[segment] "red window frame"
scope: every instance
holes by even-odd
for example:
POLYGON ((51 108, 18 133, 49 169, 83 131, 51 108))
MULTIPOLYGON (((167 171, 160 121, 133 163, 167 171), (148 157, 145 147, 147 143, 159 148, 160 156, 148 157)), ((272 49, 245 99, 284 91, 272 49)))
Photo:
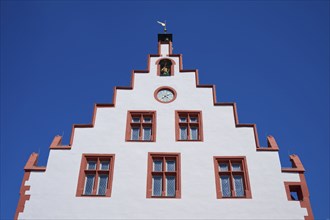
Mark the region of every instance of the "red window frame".
POLYGON ((148 153, 148 159, 147 190, 146 197, 149 198, 181 198, 181 172, 180 153, 148 153), (162 176, 162 191, 161 196, 154 196, 153 193, 153 185, 152 187, 153 181, 152 182, 153 176, 162 176), (166 177, 168 176, 175 176, 175 196, 166 196, 166 188, 167 186, 166 181, 166 177), (166 161, 172 161, 174 160, 175 162, 175 171, 166 171, 166 161), (161 160, 162 162, 162 171, 154 171, 154 160, 161 160))
POLYGON ((203 135, 202 116, 202 112, 200 111, 183 111, 179 110, 181 111, 175 111, 175 115, 176 133, 176 141, 203 141, 203 135), (180 134, 180 127, 187 127, 187 139, 181 139, 180 134), (198 135, 197 139, 193 140, 191 136, 191 129, 192 127, 196 127, 198 130, 198 135), (187 121, 186 122, 182 122, 180 121, 180 117, 186 117, 187 119, 187 121), (197 117, 197 122, 191 122, 190 118, 192 117, 197 117))
POLYGON ((83 154, 82 157, 79 175, 76 196, 79 197, 111 197, 112 185, 113 176, 114 168, 115 155, 113 154, 83 154), (98 184, 99 179, 98 181, 100 175, 108 175, 108 179, 107 184, 106 191, 104 195, 101 195, 97 194, 98 184), (87 175, 94 175, 93 187, 92 188, 92 193, 88 195, 84 194, 86 178, 87 175), (109 169, 107 170, 103 170, 100 168, 101 162, 102 161, 109 161, 109 169), (96 161, 96 168, 94 169, 88 169, 88 161, 96 161))
POLYGON ((288 200, 291 201, 304 201, 304 199, 306 196, 303 189, 304 188, 301 183, 302 182, 284 182, 287 195, 288 200), (298 198, 294 198, 291 194, 291 193, 295 193, 297 197, 298 198))
POLYGON ((226 156, 222 157, 218 156, 214 156, 214 168, 215 174, 216 190, 217 198, 220 199, 237 199, 252 198, 250 187, 249 178, 246 160, 246 157, 228 157, 226 156), (222 195, 220 178, 221 175, 224 175, 229 176, 230 182, 230 186, 231 196, 224 196, 222 195), (243 178, 244 196, 236 196, 236 194, 234 184, 234 178, 233 180, 234 175, 239 175, 243 176, 243 178), (219 167, 219 163, 224 163, 228 164, 228 171, 220 171, 219 167), (241 169, 240 171, 236 171, 232 170, 232 164, 239 164, 241 165, 241 169))
POLYGON ((126 136, 126 141, 133 142, 155 142, 156 140, 156 112, 154 111, 128 111, 127 115, 126 136), (145 128, 150 126, 151 130, 151 136, 150 140, 143 140, 143 136, 144 128, 145 128), (138 140, 133 140, 132 137, 132 128, 135 127, 139 128, 139 135, 138 140), (151 117, 151 122, 144 122, 144 118, 148 118, 146 117, 151 117), (133 122, 133 118, 137 117, 135 118, 139 117, 141 121, 137 122, 133 122))

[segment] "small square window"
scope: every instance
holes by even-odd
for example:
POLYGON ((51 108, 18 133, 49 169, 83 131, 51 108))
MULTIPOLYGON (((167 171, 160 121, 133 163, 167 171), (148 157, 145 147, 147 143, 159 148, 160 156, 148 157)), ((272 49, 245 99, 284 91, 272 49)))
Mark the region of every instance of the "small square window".
POLYGON ((132 122, 135 123, 140 123, 140 117, 132 117, 132 122))
POLYGON ((180 122, 187 122, 187 118, 185 117, 180 117, 179 120, 180 118, 180 122))
POLYGON ((88 161, 87 168, 89 170, 95 170, 96 168, 96 161, 88 161))
POLYGON ((109 170, 109 161, 101 161, 101 170, 109 170))
POLYGON ((193 123, 197 123, 198 121, 198 117, 194 116, 191 116, 190 118, 190 122, 193 123))
POLYGON ((288 199, 292 201, 302 201, 305 199, 303 199, 304 197, 301 185, 299 184, 301 183, 285 183, 286 187, 287 187, 288 199))
POLYGON ((228 167, 228 163, 219 163, 219 170, 222 171, 229 171, 228 167))
POLYGON ((241 171, 241 164, 237 163, 232 163, 232 171, 241 171))
POLYGON ((147 123, 151 123, 152 122, 152 118, 150 117, 144 117, 144 122, 147 123))

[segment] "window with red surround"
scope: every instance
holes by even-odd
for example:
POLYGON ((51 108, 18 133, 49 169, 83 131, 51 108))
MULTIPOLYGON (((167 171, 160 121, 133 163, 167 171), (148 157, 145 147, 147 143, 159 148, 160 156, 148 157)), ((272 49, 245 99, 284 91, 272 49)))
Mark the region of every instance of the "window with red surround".
POLYGON ((148 142, 152 142, 156 140, 156 115, 155 111, 128 111, 127 119, 126 140, 127 141, 137 141, 148 142))
POLYGON ((218 199, 227 198, 251 198, 251 194, 249 181, 247 168, 246 161, 245 157, 214 157, 215 178, 216 182, 216 191, 218 199))
POLYGON ((201 111, 176 111, 176 140, 179 141, 203 141, 202 126, 202 115, 201 111))
POLYGON ((300 182, 285 182, 285 186, 287 194, 288 200, 291 201, 303 201, 305 196, 303 192, 302 187, 300 182))
POLYGON ((181 181, 180 166, 180 153, 148 153, 148 163, 147 186, 147 198, 181 198, 181 192, 180 185, 181 181))
POLYGON ((115 155, 113 154, 83 154, 81 164, 79 176, 76 196, 89 196, 110 197, 111 195, 112 182, 114 165, 115 155))

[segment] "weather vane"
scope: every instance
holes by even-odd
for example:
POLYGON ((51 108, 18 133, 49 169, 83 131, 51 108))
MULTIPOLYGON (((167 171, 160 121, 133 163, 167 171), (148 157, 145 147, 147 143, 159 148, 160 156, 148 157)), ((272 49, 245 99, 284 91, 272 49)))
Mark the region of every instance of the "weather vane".
POLYGON ((166 19, 165 22, 156 21, 158 22, 156 23, 158 23, 164 27, 164 33, 168 32, 167 31, 166 26, 166 19))

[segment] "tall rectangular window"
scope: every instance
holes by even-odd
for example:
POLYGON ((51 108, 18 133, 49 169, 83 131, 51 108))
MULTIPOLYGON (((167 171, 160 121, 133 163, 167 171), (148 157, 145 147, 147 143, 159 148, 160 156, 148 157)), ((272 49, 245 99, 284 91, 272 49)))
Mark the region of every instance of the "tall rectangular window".
POLYGON ((113 174, 114 158, 114 154, 83 154, 81 164, 80 172, 78 182, 77 192, 76 196, 101 196, 110 197, 111 193, 112 178, 113 174))
POLYGON ((146 142, 151 141, 155 141, 156 125, 155 119, 156 121, 155 112, 153 111, 129 111, 128 114, 127 119, 126 140, 127 141, 144 141, 146 142))
POLYGON ((216 181, 217 198, 251 198, 251 193, 249 185, 248 176, 247 166, 246 164, 245 157, 214 157, 214 162, 216 181))
POLYGON ((148 158, 148 167, 147 190, 147 198, 181 198, 180 181, 180 153, 149 153, 148 158))
POLYGON ((202 129, 202 121, 201 112, 199 111, 176 111, 176 140, 179 141, 201 141, 203 140, 202 129))

